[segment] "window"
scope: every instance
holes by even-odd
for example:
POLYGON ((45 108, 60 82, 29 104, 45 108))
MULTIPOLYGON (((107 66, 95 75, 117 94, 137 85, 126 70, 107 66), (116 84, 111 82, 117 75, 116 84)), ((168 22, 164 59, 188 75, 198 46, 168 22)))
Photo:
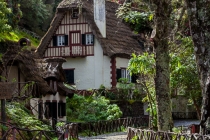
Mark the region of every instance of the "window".
POLYGON ((57 36, 53 36, 53 46, 68 46, 68 35, 55 35, 57 36))
POLYGON ((52 100, 51 105, 51 112, 50 110, 52 118, 56 120, 57 120, 57 101, 56 100, 52 100))
POLYGON ((60 118, 64 116, 66 116, 66 103, 65 103, 61 101, 58 103, 58 115, 60 118))
POLYGON ((66 82, 69 84, 74 84, 74 69, 66 69, 64 70, 66 78, 66 82))
POLYGON ((82 34, 82 44, 85 45, 94 45, 94 35, 90 33, 86 34, 82 34))
POLYGON ((65 36, 57 36, 57 46, 64 46, 65 44, 65 36))
POLYGON ((121 78, 127 78, 128 80, 128 82, 136 83, 137 77, 138 76, 133 75, 131 76, 129 71, 125 68, 120 68, 122 69, 117 69, 117 81, 121 78))
POLYGON ((78 8, 73 8, 72 11, 71 18, 73 19, 77 19, 78 18, 79 10, 78 8))
POLYGON ((49 119, 51 116, 51 102, 48 100, 46 100, 44 107, 44 114, 46 119, 49 119))

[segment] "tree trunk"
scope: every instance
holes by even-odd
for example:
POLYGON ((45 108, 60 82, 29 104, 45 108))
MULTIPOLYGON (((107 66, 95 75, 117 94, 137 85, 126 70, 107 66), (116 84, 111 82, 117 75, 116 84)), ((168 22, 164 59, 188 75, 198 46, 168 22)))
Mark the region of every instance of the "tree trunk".
POLYGON ((196 110, 197 115, 200 120, 201 117, 201 112, 200 107, 197 102, 195 98, 192 98, 194 106, 196 110))
POLYGON ((191 33, 194 44, 194 48, 196 57, 196 61, 200 78, 200 82, 202 89, 202 93, 203 101, 202 99, 201 119, 201 123, 200 121, 201 129, 201 134, 204 134, 206 129, 205 124, 207 119, 210 115, 210 97, 209 99, 210 91, 210 63, 209 65, 210 59, 210 23, 209 25, 210 17, 210 2, 205 0, 186 0, 187 6, 191 29, 191 33))
POLYGON ((170 32, 169 30, 170 12, 171 14, 170 0, 154 0, 153 2, 156 6, 157 7, 155 13, 155 23, 157 28, 156 33, 154 40, 154 44, 156 56, 155 58, 156 62, 156 67, 155 88, 156 92, 157 108, 158 128, 158 130, 167 131, 167 130, 171 130, 173 126, 173 122, 172 118, 171 107, 170 90, 169 86, 170 80, 169 61, 169 57, 168 40, 170 32))

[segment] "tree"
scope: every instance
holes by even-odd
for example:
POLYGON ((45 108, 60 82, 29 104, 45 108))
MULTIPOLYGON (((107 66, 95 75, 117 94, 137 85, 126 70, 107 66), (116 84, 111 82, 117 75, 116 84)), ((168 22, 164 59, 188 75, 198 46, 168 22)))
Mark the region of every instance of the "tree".
POLYGON ((190 22, 191 35, 193 40, 197 66, 199 75, 200 77, 200 82, 202 90, 202 95, 203 99, 202 102, 201 119, 201 123, 200 123, 202 130, 201 128, 201 133, 204 134, 206 129, 205 122, 206 124, 207 119, 210 115, 210 110, 209 112, 210 104, 210 54, 210 46, 209 48, 210 41, 209 36, 210 38, 210 28, 209 24, 210 18, 209 13, 210 15, 210 2, 205 0, 186 0, 187 7, 189 20, 190 22))
POLYGON ((23 16, 20 21, 19 25, 23 26, 29 30, 30 30, 39 34, 43 34, 42 30, 41 29, 43 22, 48 18, 49 12, 46 7, 42 0, 23 0, 19 1, 21 12, 22 10, 23 16))
POLYGON ((11 9, 9 8, 7 8, 7 4, 4 0, 0 0, 0 20, 1 18, 0 23, 0 42, 2 40, 1 35, 3 33, 10 30, 11 28, 11 27, 8 23, 8 18, 7 16, 10 12, 11 14, 11 9))
POLYGON ((156 98, 155 93, 154 79, 155 73, 155 65, 154 54, 149 54, 146 52, 140 55, 132 54, 132 58, 129 61, 128 68, 132 75, 134 74, 138 76, 139 77, 137 81, 137 82, 143 89, 144 93, 146 93, 146 97, 143 98, 143 102, 148 102, 149 106, 147 111, 149 112, 150 116, 150 128, 157 128, 157 107, 156 109, 157 104, 155 98, 156 98))
POLYGON ((201 109, 200 111, 201 105, 201 89, 200 87, 198 73, 195 60, 195 56, 193 52, 193 44, 192 39, 191 37, 187 37, 179 34, 180 35, 176 35, 176 40, 173 44, 171 41, 170 48, 171 46, 170 53, 170 59, 171 57, 170 64, 170 77, 171 93, 172 97, 176 97, 179 93, 179 95, 183 95, 188 99, 188 103, 192 104, 196 110, 197 111, 197 115, 200 119, 201 109))
POLYGON ((170 81, 169 60, 170 60, 169 53, 169 38, 168 40, 170 33, 170 16, 172 11, 171 5, 171 1, 169 0, 152 0, 153 4, 155 4, 155 12, 154 21, 156 29, 156 34, 153 40, 154 41, 155 57, 156 66, 155 87, 156 94, 157 108, 157 109, 158 130, 162 130, 164 131, 171 130, 173 126, 172 114, 171 109, 170 88, 170 81))
MULTIPOLYGON (((169 62, 170 59, 169 54, 169 45, 170 27, 170 18, 172 10, 171 4, 170 0, 153 0, 151 1, 152 5, 149 6, 153 9, 154 9, 154 20, 153 18, 154 25, 153 23, 154 28, 152 33, 154 45, 155 53, 156 68, 155 81, 155 90, 156 94, 157 110, 158 130, 162 130, 164 131, 171 130, 173 126, 173 123, 171 109, 170 89, 169 87, 170 83, 169 62)), ((135 18, 131 18, 131 23, 136 25, 136 26, 140 25, 138 19, 137 22, 133 22, 135 18)), ((119 9, 118 14, 119 17, 125 17, 120 13, 124 11, 123 9, 119 9)), ((124 13, 128 15, 130 11, 126 9, 124 13)), ((123 4, 124 7, 127 4, 123 4)), ((148 32, 148 30, 145 31, 146 32, 148 32)), ((142 2, 141 0, 138 1, 142 2)))

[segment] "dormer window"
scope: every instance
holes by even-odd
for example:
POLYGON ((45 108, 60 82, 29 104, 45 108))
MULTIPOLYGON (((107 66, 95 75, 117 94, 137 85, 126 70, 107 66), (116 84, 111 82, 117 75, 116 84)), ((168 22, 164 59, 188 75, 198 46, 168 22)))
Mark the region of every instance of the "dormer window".
POLYGON ((73 8, 72 11, 71 18, 73 19, 77 19, 78 18, 79 10, 78 8, 73 8))
POLYGON ((85 45, 94 45, 94 35, 92 33, 88 33, 86 34, 82 34, 82 44, 85 45))
POLYGON ((68 35, 55 35, 57 36, 53 36, 53 46, 68 46, 68 35))

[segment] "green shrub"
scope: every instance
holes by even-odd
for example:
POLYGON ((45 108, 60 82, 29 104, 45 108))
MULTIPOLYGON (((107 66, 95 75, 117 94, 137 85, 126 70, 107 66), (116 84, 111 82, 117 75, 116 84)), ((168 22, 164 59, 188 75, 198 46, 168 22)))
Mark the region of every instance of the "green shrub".
POLYGON ((112 120, 120 118, 122 115, 122 113, 119 107, 115 104, 110 104, 110 101, 103 96, 88 96, 86 97, 75 94, 73 98, 69 99, 68 97, 67 100, 67 121, 77 121, 81 122, 82 121, 86 122, 90 122, 102 120, 112 120))

